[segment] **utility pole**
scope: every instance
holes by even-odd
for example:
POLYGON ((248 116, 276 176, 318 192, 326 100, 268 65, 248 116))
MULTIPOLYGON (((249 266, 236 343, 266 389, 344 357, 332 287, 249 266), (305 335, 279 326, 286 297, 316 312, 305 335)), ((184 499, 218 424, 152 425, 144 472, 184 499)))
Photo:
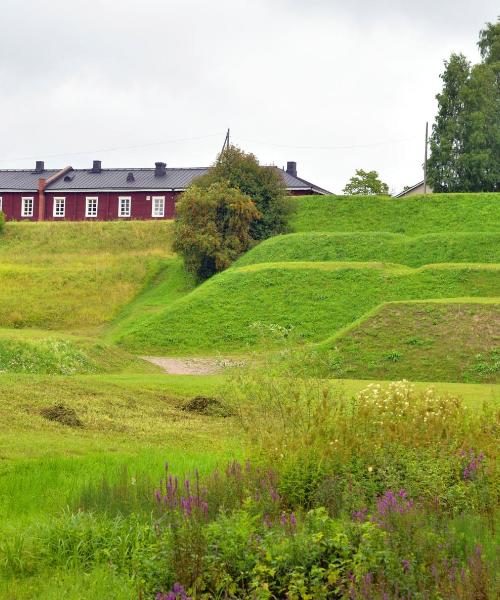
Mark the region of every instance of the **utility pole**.
POLYGON ((428 150, 428 122, 426 122, 425 135, 425 146, 424 167, 424 194, 427 194, 427 172, 428 150))
POLYGON ((226 150, 228 150, 230 145, 230 129, 228 128, 224 142, 221 152, 221 154, 226 150))

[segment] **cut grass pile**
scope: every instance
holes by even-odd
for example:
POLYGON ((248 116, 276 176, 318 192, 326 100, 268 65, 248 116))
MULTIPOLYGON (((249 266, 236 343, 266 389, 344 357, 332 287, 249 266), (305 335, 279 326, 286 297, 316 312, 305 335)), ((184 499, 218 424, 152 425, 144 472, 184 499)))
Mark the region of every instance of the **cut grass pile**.
POLYGON ((192 354, 224 352, 242 352, 282 345, 284 335, 298 343, 319 341, 334 334, 385 301, 465 297, 498 297, 499 272, 495 265, 444 265, 411 269, 406 267, 347 263, 275 263, 231 269, 213 278, 165 310, 149 318, 138 319, 129 332, 117 340, 125 347, 137 352, 192 354))
POLYGON ((143 222, 69 223, 8 223, 0 239, 0 327, 37 327, 47 329, 78 329, 100 325, 109 320, 142 289, 146 282, 156 276, 163 264, 174 256, 171 251, 171 222, 143 222))
POLYGON ((294 359, 293 370, 300 370, 304 375, 309 372, 326 377, 346 377, 354 379, 379 379, 396 380, 405 378, 412 380, 421 378, 423 372, 430 381, 478 382, 500 383, 500 303, 450 302, 446 303, 432 302, 396 303, 385 304, 353 326, 328 341, 311 348, 294 359))
POLYGON ((464 232, 500 232, 500 193, 465 194, 440 194, 418 195, 395 199, 390 197, 373 197, 313 196, 303 197, 298 200, 298 209, 292 221, 292 229, 297 232, 323 231, 342 232, 389 232, 410 235, 417 235, 429 233, 464 232))
POLYGON ((155 373, 160 371, 157 367, 126 352, 121 349, 97 339, 40 330, 12 329, 0 329, 0 372, 38 374, 69 375, 99 373, 122 373, 126 372, 143 373, 155 373))
POLYGON ((500 263, 500 233, 457 233, 453 232, 428 234, 411 237, 399 234, 377 232, 354 233, 310 232, 278 236, 265 241, 258 245, 239 259, 235 266, 243 266, 260 263, 308 261, 357 261, 361 262, 376 261, 401 264, 413 267, 441 263, 500 263))

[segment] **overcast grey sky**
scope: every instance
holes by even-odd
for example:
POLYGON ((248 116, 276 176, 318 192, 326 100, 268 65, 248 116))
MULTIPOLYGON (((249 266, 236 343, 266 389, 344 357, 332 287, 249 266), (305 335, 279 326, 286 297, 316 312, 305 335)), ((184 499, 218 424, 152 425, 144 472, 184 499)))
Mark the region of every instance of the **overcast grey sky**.
POLYGON ((498 0, 229 0, 2 0, 0 47, 0 168, 23 168, 43 158, 48 166, 88 166, 93 159, 101 159, 104 166, 149 166, 160 159, 172 166, 202 166, 212 163, 230 126, 234 143, 256 154, 261 162, 283 166, 287 160, 297 160, 299 175, 338 193, 356 168, 377 169, 393 191, 420 180, 425 121, 434 119, 443 61, 453 51, 462 51, 473 61, 479 60, 475 43, 485 22, 497 19, 498 0))

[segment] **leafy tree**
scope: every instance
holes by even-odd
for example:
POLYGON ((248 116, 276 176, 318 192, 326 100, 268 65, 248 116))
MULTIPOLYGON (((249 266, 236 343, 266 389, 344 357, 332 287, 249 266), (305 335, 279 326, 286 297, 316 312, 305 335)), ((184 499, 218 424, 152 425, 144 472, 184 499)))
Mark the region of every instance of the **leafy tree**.
POLYGON ((443 81, 443 88, 441 93, 437 95, 438 105, 438 112, 430 140, 431 154, 428 165, 429 182, 435 191, 461 191, 465 192, 496 191, 500 190, 500 21, 495 24, 489 23, 481 33, 478 44, 482 60, 479 64, 471 65, 462 54, 452 54, 449 61, 445 61, 445 69, 441 77, 443 81))
POLYGON ((244 194, 252 199, 258 210, 259 215, 252 220, 250 231, 251 237, 255 240, 261 240, 288 231, 288 221, 294 207, 294 201, 287 193, 283 180, 277 168, 260 166, 258 161, 254 155, 245 152, 235 146, 231 146, 220 154, 216 162, 207 174, 196 180, 196 185, 205 189, 216 182, 227 182, 230 187, 239 189, 244 194))
POLYGON ((187 270, 192 273, 201 281, 226 268, 252 245, 253 240, 250 234, 250 226, 260 215, 252 200, 237 189, 230 187, 227 182, 216 182, 204 188, 194 185, 185 192, 176 207, 177 213, 174 229, 174 249, 183 256, 187 270))
POLYGON ((343 190, 344 195, 387 195, 389 191, 388 185, 379 179, 379 174, 375 171, 371 171, 367 172, 362 169, 357 169, 355 174, 346 185, 343 190))

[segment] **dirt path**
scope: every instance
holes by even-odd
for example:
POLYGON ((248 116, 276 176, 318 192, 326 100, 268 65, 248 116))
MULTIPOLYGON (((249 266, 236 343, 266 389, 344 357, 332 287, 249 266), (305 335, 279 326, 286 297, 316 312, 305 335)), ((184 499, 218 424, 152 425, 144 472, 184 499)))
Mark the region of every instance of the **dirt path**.
POLYGON ((185 375, 209 375, 222 372, 225 368, 237 366, 241 364, 231 359, 215 358, 175 358, 161 357, 143 356, 142 358, 162 368, 164 372, 168 374, 185 375))

